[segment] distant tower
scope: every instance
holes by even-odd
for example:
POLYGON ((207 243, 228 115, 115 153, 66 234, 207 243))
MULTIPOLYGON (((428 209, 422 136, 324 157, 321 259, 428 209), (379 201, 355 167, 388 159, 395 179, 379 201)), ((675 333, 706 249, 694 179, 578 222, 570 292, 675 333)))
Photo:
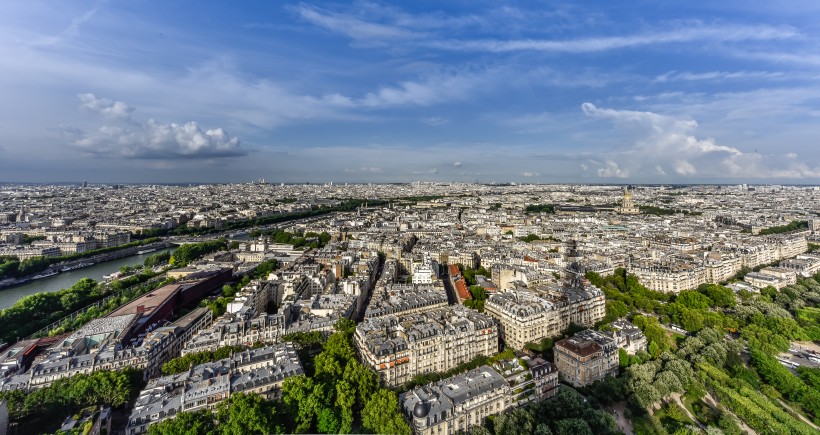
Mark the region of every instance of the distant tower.
POLYGON ((624 188, 624 192, 621 207, 617 210, 621 214, 640 214, 639 208, 635 206, 632 200, 632 196, 629 190, 628 186, 624 188))
POLYGON ((88 186, 88 185, 87 181, 83 181, 82 186, 82 188, 87 188, 88 186))

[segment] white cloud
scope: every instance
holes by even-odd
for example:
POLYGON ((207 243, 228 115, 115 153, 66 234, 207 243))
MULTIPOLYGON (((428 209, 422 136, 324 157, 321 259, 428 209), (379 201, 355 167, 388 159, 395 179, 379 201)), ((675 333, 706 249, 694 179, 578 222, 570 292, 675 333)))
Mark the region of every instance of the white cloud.
POLYGON ((344 13, 331 11, 303 4, 292 9, 304 20, 333 32, 344 35, 361 45, 368 46, 379 46, 389 41, 403 41, 427 38, 433 36, 428 32, 444 30, 449 32, 468 27, 492 28, 493 24, 485 17, 473 14, 461 15, 450 15, 440 12, 421 14, 409 14, 398 8, 386 6, 382 4, 365 2, 358 2, 344 13))
POLYGON ((697 23, 693 25, 689 24, 676 29, 624 36, 599 37, 570 40, 545 40, 541 39, 505 40, 445 40, 432 42, 429 44, 437 49, 496 52, 536 51, 566 53, 585 53, 662 44, 695 42, 700 41, 725 42, 779 40, 789 39, 799 36, 797 30, 787 27, 729 25, 720 25, 710 26, 697 23))
POLYGON ((428 125, 433 126, 440 126, 448 123, 449 121, 448 119, 441 117, 426 117, 428 118, 423 118, 422 121, 423 122, 428 125))
POLYGON ((738 71, 734 72, 718 71, 701 72, 699 73, 683 71, 684 72, 674 71, 670 71, 666 73, 655 77, 654 81, 660 83, 683 81, 720 81, 731 80, 754 79, 777 79, 784 78, 785 74, 781 72, 753 71, 738 71))
POLYGON ((692 175, 697 173, 696 168, 692 164, 685 160, 676 160, 673 166, 676 173, 680 175, 692 175))
POLYGON ((382 168, 378 167, 361 167, 357 169, 350 169, 348 168, 344 170, 345 172, 350 173, 360 173, 379 174, 383 173, 383 172, 382 168))
POLYGON ((630 173, 628 170, 624 170, 619 167, 618 163, 611 160, 607 160, 604 167, 597 170, 598 176, 602 178, 625 178, 629 177, 630 173))
POLYGON ((98 10, 96 7, 87 11, 82 15, 73 19, 67 28, 66 28, 58 34, 53 36, 47 36, 39 38, 30 44, 32 46, 48 46, 58 44, 64 41, 65 39, 77 36, 82 25, 94 17, 98 10))
POLYGON ((536 172, 532 172, 526 171, 521 173, 521 175, 525 177, 536 177, 540 176, 540 174, 536 172))
POLYGON ((167 124, 150 119, 143 123, 129 119, 132 108, 123 102, 96 97, 92 94, 80 94, 81 108, 123 121, 116 125, 104 125, 90 133, 82 133, 70 128, 65 131, 80 137, 73 142, 74 146, 88 153, 103 156, 116 156, 139 159, 178 159, 232 157, 246 155, 247 151, 241 148, 239 139, 231 136, 222 128, 204 129, 196 122, 189 122, 182 124, 171 123, 167 124))
POLYGON ((134 109, 121 101, 115 101, 104 98, 97 98, 92 92, 78 95, 81 102, 80 107, 85 110, 98 113, 108 117, 125 119, 129 119, 134 109))
POLYGON ((790 64, 816 66, 820 65, 820 56, 815 52, 796 52, 794 49, 789 52, 780 51, 772 52, 767 52, 740 50, 734 50, 728 53, 735 57, 745 60, 753 59, 760 60, 777 64, 790 64))
POLYGON ((812 178, 820 176, 820 167, 813 168, 804 163, 796 161, 796 153, 788 153, 764 156, 756 152, 746 153, 737 148, 718 144, 713 138, 700 139, 694 135, 699 125, 694 120, 677 118, 656 113, 599 108, 590 103, 584 103, 581 108, 588 117, 611 120, 620 131, 624 140, 629 144, 626 148, 604 154, 609 158, 598 171, 600 177, 624 177, 666 173, 665 167, 672 168, 678 176, 687 177, 697 175, 702 177, 723 178, 765 179, 770 178, 812 178))
POLYGON ((406 39, 419 37, 421 34, 412 30, 398 26, 369 22, 351 15, 336 13, 305 5, 295 8, 300 17, 313 24, 334 32, 343 34, 354 40, 371 44, 376 44, 384 40, 406 39))
POLYGON ((462 166, 462 162, 458 161, 457 161, 453 163, 453 166, 456 167, 460 167, 462 166))
MULTIPOLYGON (((303 4, 293 9, 301 18, 315 25, 346 36, 365 46, 383 45, 389 41, 401 41, 444 50, 502 52, 533 51, 583 53, 662 44, 706 41, 711 42, 763 41, 792 39, 801 35, 793 28, 784 26, 725 24, 705 24, 699 21, 684 21, 672 22, 644 33, 621 36, 605 36, 564 40, 536 39, 441 39, 442 30, 447 30, 451 35, 456 28, 477 27, 484 29, 497 29, 499 17, 497 11, 486 16, 467 15, 463 16, 450 16, 439 13, 412 15, 393 8, 371 3, 360 3, 344 13, 335 12, 303 4)), ((514 14, 505 13, 504 21, 512 20, 508 25, 517 27, 520 33, 522 24, 533 19, 534 10, 525 14, 518 11, 514 14)))
POLYGON ((488 80, 493 75, 489 72, 484 74, 475 74, 469 73, 432 75, 420 81, 404 81, 395 86, 389 86, 381 87, 378 91, 369 93, 363 98, 355 103, 366 108, 374 108, 409 105, 428 106, 440 102, 466 98, 477 87, 488 80))

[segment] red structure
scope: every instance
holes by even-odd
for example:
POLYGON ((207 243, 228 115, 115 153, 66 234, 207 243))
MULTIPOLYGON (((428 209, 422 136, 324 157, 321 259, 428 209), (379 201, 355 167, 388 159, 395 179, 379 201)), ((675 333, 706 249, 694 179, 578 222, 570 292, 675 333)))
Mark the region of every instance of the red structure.
POLYGON ((142 296, 121 307, 105 317, 113 317, 131 314, 138 314, 139 316, 131 330, 122 336, 122 341, 127 340, 144 332, 152 325, 156 325, 172 316, 176 310, 192 303, 200 300, 213 290, 220 287, 232 277, 232 271, 228 269, 221 269, 217 271, 205 272, 190 275, 182 282, 167 285, 142 296))
POLYGON ((461 302, 467 299, 473 299, 467 287, 467 285, 458 266, 454 264, 449 264, 449 277, 450 281, 454 288, 456 292, 459 302, 461 302))

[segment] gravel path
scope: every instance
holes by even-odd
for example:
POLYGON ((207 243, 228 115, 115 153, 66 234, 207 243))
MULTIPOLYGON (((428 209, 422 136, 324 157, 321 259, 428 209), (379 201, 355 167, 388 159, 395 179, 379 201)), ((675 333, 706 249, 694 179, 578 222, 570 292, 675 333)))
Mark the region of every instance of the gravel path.
POLYGON ((621 431, 627 435, 634 435, 634 429, 631 421, 624 416, 625 406, 625 402, 622 401, 614 404, 608 407, 604 407, 604 409, 611 413, 616 421, 621 431))

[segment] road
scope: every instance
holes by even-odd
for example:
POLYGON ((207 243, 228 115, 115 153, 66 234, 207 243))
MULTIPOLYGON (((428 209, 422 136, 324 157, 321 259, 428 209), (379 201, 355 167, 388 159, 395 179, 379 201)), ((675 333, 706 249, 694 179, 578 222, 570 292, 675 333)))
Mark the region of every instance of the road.
POLYGON ((445 271, 441 276, 447 295, 449 304, 454 305, 458 303, 458 298, 457 298, 455 290, 452 285, 450 280, 448 268, 446 266, 444 267, 445 271))
POLYGON ((611 412, 614 418, 620 429, 624 434, 629 435, 634 435, 634 429, 631 421, 624 415, 625 409, 625 402, 622 401, 614 404, 609 407, 605 407, 604 409, 611 412))
POLYGON ((369 286, 368 293, 365 298, 363 302, 357 309, 352 318, 356 322, 358 323, 362 321, 367 308, 369 304, 375 289, 376 285, 381 277, 383 271, 384 265, 384 259, 380 256, 378 269, 376 274, 373 280, 373 284, 369 286))

